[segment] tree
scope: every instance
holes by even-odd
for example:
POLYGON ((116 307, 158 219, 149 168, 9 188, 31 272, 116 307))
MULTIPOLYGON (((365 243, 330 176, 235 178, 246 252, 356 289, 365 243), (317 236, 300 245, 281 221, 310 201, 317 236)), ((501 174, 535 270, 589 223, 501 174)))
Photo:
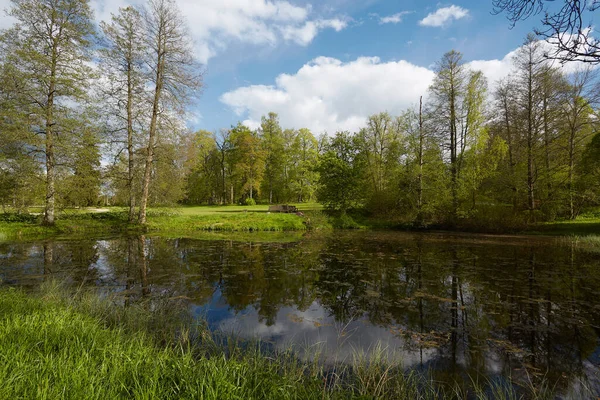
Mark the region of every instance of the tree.
POLYGON ((111 23, 100 22, 105 41, 105 47, 100 51, 101 59, 101 69, 107 81, 100 91, 104 98, 109 110, 110 130, 114 139, 119 144, 119 153, 124 144, 127 151, 127 182, 129 214, 129 222, 133 224, 135 217, 134 162, 135 142, 139 140, 138 136, 143 127, 143 111, 145 78, 144 63, 144 56, 147 49, 144 40, 145 27, 141 12, 130 6, 125 8, 120 8, 118 15, 111 15, 111 23))
POLYGON ((284 146, 283 133, 279 123, 278 117, 276 113, 270 112, 267 117, 262 116, 261 123, 261 132, 265 153, 265 179, 264 183, 269 194, 268 201, 272 205, 274 189, 281 183, 282 173, 282 169, 284 162, 284 146))
POLYGON ((78 134, 77 141, 73 147, 72 175, 68 176, 63 184, 65 186, 64 200, 66 204, 70 205, 87 207, 92 206, 97 204, 100 196, 101 177, 100 170, 100 150, 98 144, 97 133, 91 125, 82 124, 81 130, 78 134))
POLYGON ((518 182, 518 173, 517 169, 521 151, 520 140, 517 121, 518 109, 516 96, 518 90, 513 79, 504 79, 498 83, 496 91, 494 94, 497 119, 495 126, 498 132, 498 136, 504 140, 507 146, 507 159, 508 163, 500 175, 499 182, 502 188, 508 188, 510 192, 509 196, 503 195, 505 202, 506 198, 510 198, 514 213, 518 210, 519 202, 520 186, 518 182))
POLYGON ((399 164, 400 148, 400 125, 397 119, 385 112, 368 117, 367 126, 359 131, 359 135, 361 146, 361 152, 365 162, 365 170, 367 187, 363 188, 368 192, 372 209, 376 204, 385 209, 389 208, 393 200, 396 174, 395 172, 399 164))
POLYGON ((575 185, 578 168, 577 164, 582 158, 583 152, 597 128, 597 123, 592 106, 597 105, 600 100, 599 87, 596 71, 590 68, 584 68, 571 74, 568 95, 560 116, 565 124, 565 139, 562 144, 566 150, 568 163, 567 168, 567 185, 569 204, 568 218, 573 219, 577 216, 575 185))
POLYGON ((403 166, 398 179, 399 183, 399 190, 397 194, 399 207, 408 221, 420 227, 433 220, 447 202, 448 194, 448 181, 445 177, 447 173, 447 169, 443 162, 442 152, 438 141, 434 134, 435 124, 431 123, 433 119, 426 111, 421 97, 418 110, 409 109, 402 115, 403 129, 406 133, 403 146, 405 150, 401 158, 403 166))
POLYGON ((490 140, 489 131, 486 125, 486 103, 487 85, 486 80, 481 71, 470 73, 463 104, 465 119, 461 140, 462 144, 459 171, 460 171, 459 182, 462 189, 460 195, 462 202, 467 205, 467 212, 474 212, 477 207, 477 197, 481 184, 496 171, 497 165, 505 152, 505 143, 499 138, 495 137, 490 140))
POLYGON ((334 211, 338 211, 344 214, 351 208, 358 206, 361 202, 361 194, 363 165, 359 156, 359 146, 356 139, 348 132, 338 132, 329 142, 317 168, 320 175, 319 182, 318 198, 325 206, 329 210, 334 211))
POLYGON ((221 172, 221 168, 218 149, 214 136, 211 132, 200 130, 189 137, 184 145, 184 151, 187 152, 186 159, 184 167, 186 171, 186 201, 193 204, 208 203, 212 203, 216 202, 217 194, 221 192, 221 180, 220 176, 221 172))
POLYGON ((231 161, 233 165, 233 173, 237 177, 242 193, 250 199, 254 200, 263 180, 265 172, 265 152, 257 133, 252 131, 247 127, 240 123, 230 131, 231 151, 231 161))
POLYGON ((146 224, 146 212, 153 166, 154 155, 159 129, 162 124, 163 128, 169 125, 168 117, 182 113, 191 98, 201 86, 201 73, 193 56, 192 41, 179 10, 173 0, 150 0, 144 14, 147 30, 146 34, 151 55, 148 60, 153 90, 147 141, 145 153, 145 162, 139 213, 139 224, 146 224))
POLYGON ((436 116, 432 120, 441 139, 444 143, 444 147, 449 150, 450 156, 449 160, 451 181, 451 211, 452 219, 456 219, 458 210, 458 182, 460 171, 462 153, 466 146, 466 138, 469 128, 469 120, 463 112, 463 103, 469 78, 469 73, 462 60, 462 54, 453 50, 444 55, 436 68, 436 76, 430 88, 432 96, 432 115, 436 116))
POLYGON ((561 5, 554 10, 548 9, 547 4, 556 5, 555 0, 492 0, 495 14, 505 13, 513 26, 519 21, 541 13, 545 14, 542 20, 543 28, 535 30, 538 36, 547 39, 556 46, 556 51, 549 53, 545 56, 563 61, 570 61, 574 60, 596 64, 600 63, 600 41, 592 36, 593 32, 591 21, 586 27, 584 20, 588 14, 597 11, 600 7, 600 0, 563 0, 561 5))
POLYGON ((546 68, 540 42, 531 33, 526 39, 523 45, 518 51, 514 59, 514 63, 517 71, 517 84, 519 89, 517 97, 517 101, 522 118, 524 132, 523 136, 525 141, 527 174, 526 182, 527 194, 527 204, 530 215, 530 220, 534 220, 534 212, 536 208, 536 193, 537 171, 535 161, 538 148, 538 135, 540 131, 542 120, 540 113, 542 99, 541 92, 542 79, 546 68))
POLYGON ((23 107, 27 107, 30 118, 28 142, 32 145, 38 146, 45 159, 46 187, 44 223, 51 225, 55 222, 55 202, 56 146, 61 134, 68 134, 64 130, 64 116, 69 104, 82 101, 85 97, 91 70, 87 63, 91 46, 91 38, 94 32, 91 9, 88 0, 13 0, 9 15, 16 19, 15 25, 2 33, 1 39, 4 62, 15 67, 12 71, 16 76, 15 80, 19 81, 19 99, 23 107), (37 140, 38 135, 44 137, 41 142, 37 140))
POLYGON ((318 163, 319 156, 318 149, 318 142, 311 132, 307 128, 302 128, 295 135, 291 151, 291 159, 292 167, 290 180, 291 190, 295 197, 295 201, 304 202, 312 200, 314 197, 318 180, 318 173, 314 168, 318 163))

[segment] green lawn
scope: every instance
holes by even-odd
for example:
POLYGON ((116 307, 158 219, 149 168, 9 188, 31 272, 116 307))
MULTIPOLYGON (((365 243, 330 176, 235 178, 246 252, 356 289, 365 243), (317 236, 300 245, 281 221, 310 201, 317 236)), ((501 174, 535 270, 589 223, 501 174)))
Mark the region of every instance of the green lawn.
POLYGON ((58 212, 55 227, 44 227, 40 225, 42 216, 37 213, 20 215, 14 213, 0 214, 0 240, 13 239, 38 239, 57 236, 102 235, 127 232, 138 233, 150 232, 161 235, 194 237, 205 232, 237 232, 241 233, 270 232, 303 232, 307 230, 330 228, 327 218, 321 211, 322 206, 316 203, 297 204, 297 206, 305 215, 277 213, 268 213, 268 205, 244 206, 208 206, 157 208, 149 208, 146 227, 127 224, 127 210, 123 207, 112 207, 62 210, 58 212))

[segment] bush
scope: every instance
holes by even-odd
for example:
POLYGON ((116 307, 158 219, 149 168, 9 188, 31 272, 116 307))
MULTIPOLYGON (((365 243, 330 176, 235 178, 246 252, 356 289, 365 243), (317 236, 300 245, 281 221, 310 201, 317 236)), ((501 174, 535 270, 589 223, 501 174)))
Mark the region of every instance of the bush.
POLYGON ((248 206, 252 206, 256 205, 256 201, 252 198, 246 198, 244 202, 244 205, 248 206))
POLYGON ((38 223, 38 216, 26 213, 22 214, 14 213, 2 213, 0 216, 0 222, 7 222, 30 223, 38 223))

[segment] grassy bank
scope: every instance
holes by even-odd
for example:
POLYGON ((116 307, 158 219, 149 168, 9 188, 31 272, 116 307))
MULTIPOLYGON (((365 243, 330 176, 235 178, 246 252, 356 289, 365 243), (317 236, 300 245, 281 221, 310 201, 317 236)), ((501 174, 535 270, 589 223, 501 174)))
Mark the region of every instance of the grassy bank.
POLYGON ((203 236, 206 232, 217 233, 234 232, 242 234, 261 232, 303 232, 309 230, 331 229, 331 225, 318 204, 304 204, 298 206, 304 215, 273 213, 269 213, 267 205, 247 206, 155 208, 148 211, 147 226, 141 226, 128 224, 126 210, 118 207, 98 210, 67 210, 60 212, 54 226, 46 227, 41 225, 41 215, 8 213, 0 214, 0 240, 15 239, 41 239, 50 237, 67 236, 71 237, 96 235, 101 236, 122 233, 142 233, 149 232, 166 236, 191 237, 203 236))
MULTIPOLYGON (((369 359, 356 355, 353 360, 354 366, 340 364, 324 368, 318 361, 318 352, 314 361, 300 362, 294 355, 293 349, 265 353, 260 346, 246 343, 242 346, 232 338, 226 342, 217 342, 205 327, 185 318, 185 306, 176 307, 173 299, 130 304, 124 308, 122 299, 102 297, 92 293, 74 295, 50 281, 37 294, 27 294, 15 289, 0 289, 0 392, 0 398, 58 398, 65 399, 114 398, 165 399, 169 398, 222 399, 418 399, 467 398, 487 399, 520 398, 510 384, 477 379, 452 385, 442 385, 425 376, 403 371, 401 365, 383 361, 387 349, 379 349, 380 356, 369 359)), ((552 394, 545 387, 542 391, 525 387, 522 393, 533 398, 550 398, 552 394)))
MULTIPOLYGON (((41 239, 60 236, 77 237, 104 236, 122 233, 150 233, 161 236, 203 238, 209 236, 215 238, 233 238, 237 236, 256 239, 258 233, 270 234, 275 231, 284 236, 292 236, 289 232, 296 232, 296 236, 310 230, 353 229, 373 229, 414 230, 413 224, 389 217, 376 217, 363 213, 351 213, 340 216, 327 216, 318 203, 297 205, 303 215, 274 213, 268 213, 268 205, 244 206, 205 206, 149 209, 147 226, 129 225, 125 209, 116 207, 99 210, 66 210, 59 213, 56 223, 53 227, 45 227, 41 225, 41 215, 8 213, 0 214, 0 240, 13 239, 41 239)), ((457 226, 432 225, 419 229, 420 231, 435 230, 447 230, 476 233, 515 234, 589 237, 600 236, 600 212, 585 214, 574 221, 560 221, 527 225, 523 223, 516 225, 506 221, 470 220, 461 221, 457 226)))

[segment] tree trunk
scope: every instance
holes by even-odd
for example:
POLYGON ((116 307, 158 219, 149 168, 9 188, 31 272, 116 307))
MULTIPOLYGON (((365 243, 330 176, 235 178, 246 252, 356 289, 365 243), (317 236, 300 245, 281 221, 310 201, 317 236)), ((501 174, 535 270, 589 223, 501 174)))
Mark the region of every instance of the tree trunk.
POLYGON ((451 164, 451 185, 452 207, 452 223, 456 222, 458 210, 457 187, 457 177, 458 173, 457 166, 457 141, 456 112, 454 80, 452 75, 451 77, 450 102, 450 130, 451 164))
POLYGON ((423 220, 422 209, 423 201, 422 197, 423 187, 423 156, 424 134, 423 129, 422 106, 422 97, 421 95, 419 106, 419 146, 418 153, 419 171, 418 176, 417 199, 417 222, 420 226, 423 220))
POLYGON ((142 187, 142 194, 140 203, 139 218, 139 224, 146 224, 146 211, 149 192, 149 188, 151 177, 154 150, 158 119, 159 107, 163 85, 163 81, 164 77, 163 73, 165 59, 164 61, 163 43, 164 37, 163 26, 161 25, 158 35, 157 62, 155 89, 153 103, 147 150, 146 155, 145 169, 142 187))
POLYGON ((528 205, 530 216, 530 222, 533 222, 534 218, 535 203, 534 182, 533 145, 534 147, 533 106, 533 66, 531 61, 529 64, 528 87, 528 107, 527 111, 528 115, 527 138, 527 175, 528 197, 528 205))
POLYGON ((133 117, 132 113, 133 99, 133 86, 131 73, 132 71, 132 66, 131 62, 128 62, 127 71, 127 140, 128 162, 128 180, 129 202, 129 217, 128 219, 129 223, 133 223, 135 218, 135 196, 133 187, 134 173, 133 175, 134 165, 133 138, 133 117))
POLYGON ((55 221, 55 162, 53 129, 55 124, 53 112, 56 83, 57 53, 57 44, 55 39, 52 48, 52 58, 50 74, 50 80, 47 95, 45 130, 46 136, 45 146, 46 150, 46 193, 45 210, 43 223, 46 225, 53 225, 55 221))

